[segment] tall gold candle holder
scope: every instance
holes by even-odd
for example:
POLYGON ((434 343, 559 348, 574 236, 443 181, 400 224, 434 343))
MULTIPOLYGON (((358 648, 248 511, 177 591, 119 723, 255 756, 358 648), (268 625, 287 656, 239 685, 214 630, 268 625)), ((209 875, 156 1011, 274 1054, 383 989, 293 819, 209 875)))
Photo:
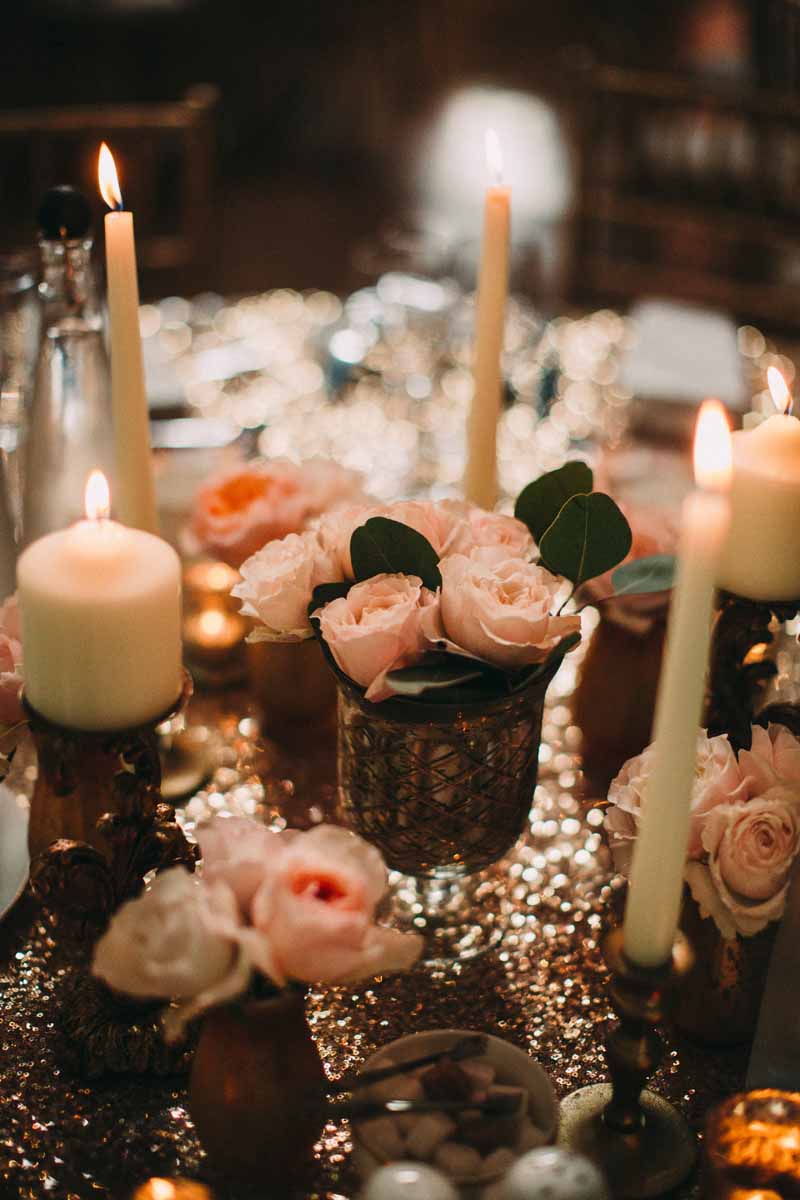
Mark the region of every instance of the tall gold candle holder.
POLYGON ((660 1195, 677 1186, 690 1173, 696 1158, 695 1138, 677 1108, 644 1085, 661 1060, 664 1045, 654 1026, 663 1020, 671 993, 692 968, 693 956, 687 941, 678 933, 671 960, 662 967, 642 968, 628 959, 624 953, 622 928, 614 928, 605 938, 603 951, 611 973, 610 995, 620 1020, 604 1041, 611 1082, 581 1088, 564 1099, 561 1106, 559 1143, 592 1159, 606 1173, 614 1197, 644 1198, 660 1195))

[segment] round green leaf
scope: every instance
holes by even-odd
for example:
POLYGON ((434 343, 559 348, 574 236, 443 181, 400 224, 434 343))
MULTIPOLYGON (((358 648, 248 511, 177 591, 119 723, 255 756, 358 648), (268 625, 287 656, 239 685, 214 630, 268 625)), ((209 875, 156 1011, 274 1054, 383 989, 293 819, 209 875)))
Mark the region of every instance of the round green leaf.
POLYGON ((526 524, 537 542, 556 518, 564 505, 572 496, 582 493, 591 493, 593 485, 593 473, 585 462, 576 460, 567 463, 558 469, 545 474, 525 487, 518 497, 515 506, 515 516, 526 524))
POLYGON ((620 566, 613 572, 611 580, 614 590, 611 597, 621 595, 641 595, 657 593, 669 590, 673 587, 676 563, 675 555, 658 554, 633 560, 620 566))
POLYGON ((442 586, 437 553, 424 536, 405 524, 383 517, 373 517, 354 531, 351 538, 350 551, 355 577, 360 582, 383 573, 398 573, 418 576, 426 587, 433 591, 442 586))
POLYGON ((602 493, 574 495, 566 502, 555 520, 542 536, 539 545, 541 560, 548 569, 571 580, 576 586, 609 570, 622 561, 631 550, 632 536, 628 522, 612 498, 602 493))

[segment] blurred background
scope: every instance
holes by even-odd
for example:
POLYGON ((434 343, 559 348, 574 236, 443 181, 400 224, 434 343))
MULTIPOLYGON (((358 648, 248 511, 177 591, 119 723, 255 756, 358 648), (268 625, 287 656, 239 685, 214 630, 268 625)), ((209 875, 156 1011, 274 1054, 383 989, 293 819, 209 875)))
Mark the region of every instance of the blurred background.
POLYGON ((573 305, 624 305, 650 292, 725 308, 740 320, 791 333, 800 320, 795 294, 800 277, 800 73, 800 6, 792 0, 675 0, 667 5, 634 0, 370 0, 268 0, 30 0, 5 10, 0 52, 0 251, 32 243, 37 198, 53 182, 79 183, 102 213, 95 182, 96 144, 105 136, 118 155, 126 203, 136 214, 145 297, 212 289, 225 294, 284 286, 350 291, 395 265, 458 278, 473 270, 484 180, 483 131, 491 123, 500 136, 514 193, 515 285, 548 313, 573 305))

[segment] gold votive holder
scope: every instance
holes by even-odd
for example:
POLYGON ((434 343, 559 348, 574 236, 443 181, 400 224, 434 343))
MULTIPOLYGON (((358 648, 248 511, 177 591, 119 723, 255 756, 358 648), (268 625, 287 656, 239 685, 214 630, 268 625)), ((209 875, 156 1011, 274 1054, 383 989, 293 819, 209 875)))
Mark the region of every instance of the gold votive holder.
POLYGON ((200 685, 211 686, 228 686, 242 681, 246 674, 246 662, 244 644, 249 626, 243 617, 222 607, 207 607, 186 615, 183 624, 184 655, 200 685))
POLYGON ((240 579, 240 573, 224 562, 204 560, 187 565, 183 572, 183 591, 184 603, 187 610, 216 607, 236 612, 239 608, 239 601, 231 595, 231 589, 240 579))

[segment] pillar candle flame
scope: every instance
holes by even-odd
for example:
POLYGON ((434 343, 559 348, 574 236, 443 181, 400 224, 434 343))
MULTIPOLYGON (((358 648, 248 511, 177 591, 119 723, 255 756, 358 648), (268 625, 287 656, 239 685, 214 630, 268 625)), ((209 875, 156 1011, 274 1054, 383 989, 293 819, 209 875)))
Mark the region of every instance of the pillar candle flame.
POLYGON ((702 404, 697 420, 694 443, 694 469, 695 481, 701 488, 722 491, 730 489, 732 470, 732 447, 730 430, 725 407, 717 400, 709 399, 702 404))
POLYGON ((101 194, 108 207, 112 209, 122 209, 122 198, 115 161, 107 144, 103 142, 100 148, 98 159, 98 181, 101 194))
POLYGON ((777 410, 784 415, 790 415, 793 403, 791 394, 784 378, 780 371, 775 366, 769 366, 767 373, 767 381, 771 396, 777 410))
POLYGON ((485 148, 487 168, 494 184, 501 185, 503 180, 503 168, 504 164, 501 144, 498 136, 493 128, 487 128, 485 135, 485 148))
POLYGON ((102 471, 95 469, 90 474, 87 480, 85 491, 85 508, 86 516, 89 520, 98 521, 108 519, 110 512, 110 492, 107 480, 102 471))

